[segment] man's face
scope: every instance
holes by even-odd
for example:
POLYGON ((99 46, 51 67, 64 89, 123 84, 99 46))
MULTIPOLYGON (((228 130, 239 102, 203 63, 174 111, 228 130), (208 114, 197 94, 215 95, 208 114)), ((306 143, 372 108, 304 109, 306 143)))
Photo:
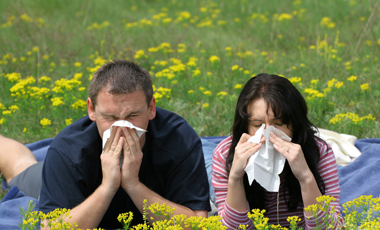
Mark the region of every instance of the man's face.
MULTIPOLYGON (((120 120, 126 120, 132 123, 133 125, 146 130, 148 126, 149 120, 152 120, 156 114, 155 100, 153 97, 148 107, 146 100, 145 93, 141 90, 136 90, 135 92, 123 94, 111 94, 103 90, 98 94, 95 110, 90 98, 87 99, 87 103, 89 118, 93 121, 95 121, 101 137, 102 139, 104 131, 108 130, 115 121, 120 120)), ((145 138, 145 134, 143 134, 140 139, 140 145, 142 149, 145 138)))

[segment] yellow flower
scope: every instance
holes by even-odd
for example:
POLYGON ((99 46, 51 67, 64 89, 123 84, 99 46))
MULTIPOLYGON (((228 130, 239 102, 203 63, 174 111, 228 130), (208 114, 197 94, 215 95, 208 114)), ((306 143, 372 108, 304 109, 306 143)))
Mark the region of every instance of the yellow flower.
POLYGON ((27 128, 25 126, 22 132, 25 133, 27 130, 27 128))
POLYGON ((82 64, 79 62, 75 62, 74 65, 76 67, 80 67, 82 64))
POLYGON ((208 95, 208 96, 212 95, 212 92, 208 90, 203 92, 204 95, 208 95))
POLYGON ((53 106, 55 107, 60 105, 63 104, 64 104, 61 97, 55 97, 51 99, 52 105, 53 106))
POLYGON ((72 118, 68 118, 70 119, 65 119, 66 126, 70 125, 72 122, 72 118))
POLYGON ((140 50, 136 51, 136 52, 134 56, 135 59, 145 58, 146 57, 145 54, 144 50, 140 50))
POLYGON ((288 20, 292 19, 293 16, 290 14, 285 13, 281 13, 279 17, 278 16, 278 21, 288 20))
POLYGON ((188 93, 190 94, 194 93, 194 90, 189 90, 188 93))
POLYGON ((308 48, 312 49, 316 49, 316 46, 314 45, 310 45, 310 47, 308 48))
POLYGON ((357 78, 357 77, 353 75, 351 75, 347 80, 352 82, 358 79, 357 78))
POLYGON ((0 125, 3 124, 4 120, 2 117, 0 120, 0 125))
POLYGON ((291 77, 293 78, 289 78, 289 81, 294 84, 295 83, 301 82, 302 78, 301 80, 301 77, 291 77))
POLYGON ((213 63, 216 62, 220 62, 220 58, 217 56, 214 55, 210 57, 209 60, 209 61, 213 63))
POLYGON ((231 70, 233 71, 239 69, 239 65, 236 65, 232 66, 231 70))
MULTIPOLYGON (((99 67, 97 69, 101 66, 105 64, 107 61, 107 60, 99 56, 95 59, 94 58, 94 63, 95 65, 99 65, 99 67)), ((94 73, 96 71, 95 69, 94 73)))
POLYGON ((5 77, 9 80, 7 81, 13 82, 18 81, 21 79, 21 75, 22 74, 18 73, 13 72, 15 73, 6 74, 5 77))
POLYGON ((236 84, 234 87, 234 89, 238 89, 242 88, 242 84, 236 84))
POLYGON ((45 81, 46 82, 51 81, 51 78, 46 76, 41 76, 38 81, 40 82, 44 82, 45 81))
POLYGON ((201 74, 201 72, 198 68, 197 70, 193 70, 192 72, 192 76, 196 76, 201 74))
POLYGON ((323 17, 320 23, 321 25, 327 27, 325 28, 333 29, 335 27, 335 23, 333 22, 332 22, 331 18, 327 17, 323 17))
POLYGON ((82 111, 86 111, 84 110, 88 107, 87 106, 86 102, 80 99, 78 100, 70 106, 74 109, 81 109, 82 111))
POLYGON ((339 89, 342 85, 343 86, 344 83, 342 82, 337 81, 339 82, 335 83, 335 87, 339 89))
POLYGON ((40 122, 40 123, 43 127, 44 128, 46 127, 44 126, 51 125, 51 120, 47 119, 48 118, 43 118, 40 122))
POLYGON ((316 84, 320 81, 317 79, 313 79, 312 81, 311 79, 311 84, 316 84))
POLYGON ((367 83, 365 83, 360 86, 360 87, 362 91, 369 90, 369 84, 367 83))

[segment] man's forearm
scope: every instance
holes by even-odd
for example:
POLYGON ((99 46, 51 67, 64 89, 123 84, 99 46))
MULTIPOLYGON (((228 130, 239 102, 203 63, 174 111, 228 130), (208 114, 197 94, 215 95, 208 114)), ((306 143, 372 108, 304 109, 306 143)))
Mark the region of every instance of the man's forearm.
MULTIPOLYGON (((65 222, 68 222, 72 224, 76 223, 80 229, 90 229, 97 228, 104 215, 108 208, 113 198, 115 193, 105 188, 104 186, 100 185, 87 199, 80 204, 74 208, 70 210, 71 219, 63 217, 65 222)), ((47 221, 43 221, 44 228, 40 228, 45 230, 50 229, 47 225, 47 221)))

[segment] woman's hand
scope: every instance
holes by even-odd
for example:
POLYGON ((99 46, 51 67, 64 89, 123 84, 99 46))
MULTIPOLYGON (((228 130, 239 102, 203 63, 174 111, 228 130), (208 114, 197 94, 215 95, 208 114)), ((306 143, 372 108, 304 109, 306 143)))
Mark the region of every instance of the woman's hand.
POLYGON ((245 133, 243 133, 236 147, 235 148, 234 158, 232 164, 231 171, 230 169, 229 179, 232 180, 241 180, 243 177, 245 172, 244 170, 247 164, 249 157, 256 153, 262 145, 262 144, 265 140, 266 139, 262 138, 259 144, 248 142, 247 143, 248 140, 251 136, 245 133))
POLYGON ((280 138, 273 133, 271 131, 269 140, 273 143, 275 149, 284 156, 287 160, 293 173, 300 183, 304 182, 313 177, 313 175, 310 170, 305 159, 301 146, 297 144, 290 142, 288 142, 280 138))

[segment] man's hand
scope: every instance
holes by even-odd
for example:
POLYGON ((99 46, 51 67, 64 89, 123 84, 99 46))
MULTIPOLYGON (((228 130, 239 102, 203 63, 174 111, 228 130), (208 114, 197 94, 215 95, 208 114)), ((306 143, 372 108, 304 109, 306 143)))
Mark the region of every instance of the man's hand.
POLYGON ((126 139, 122 136, 122 132, 121 128, 117 127, 113 127, 110 138, 108 138, 103 151, 101 155, 101 162, 103 178, 102 180, 102 184, 108 191, 108 188, 111 192, 116 193, 120 186, 121 177, 120 164, 120 156, 126 139))
POLYGON ((140 183, 138 176, 142 160, 143 154, 140 147, 139 138, 134 130, 126 127, 124 127, 123 130, 125 140, 123 147, 124 153, 124 157, 122 166, 121 171, 121 185, 124 190, 128 193, 128 189, 135 186, 140 183))

